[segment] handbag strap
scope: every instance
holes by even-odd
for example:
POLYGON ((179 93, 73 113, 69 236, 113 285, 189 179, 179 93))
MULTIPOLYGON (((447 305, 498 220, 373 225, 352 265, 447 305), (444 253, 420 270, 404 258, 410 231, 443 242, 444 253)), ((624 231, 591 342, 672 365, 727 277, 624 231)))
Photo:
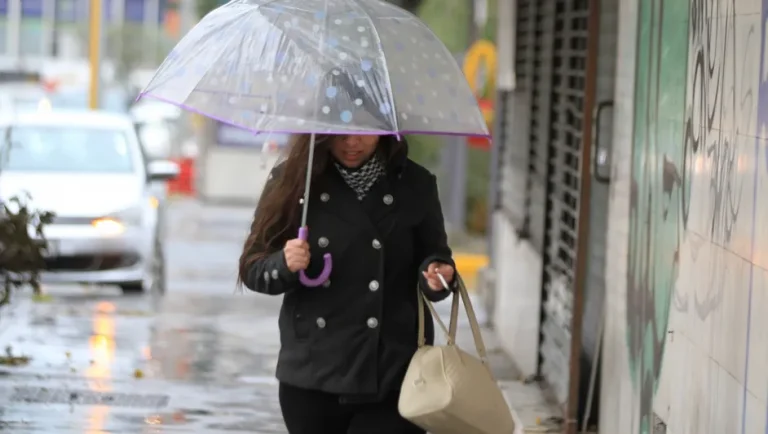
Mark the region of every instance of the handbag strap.
POLYGON ((418 293, 418 344, 419 348, 423 347, 426 343, 425 330, 425 317, 424 304, 428 307, 432 315, 447 337, 448 345, 455 345, 455 340, 458 321, 458 309, 459 297, 461 297, 468 318, 476 349, 481 361, 487 365, 487 352, 482 337, 479 325, 470 299, 463 280, 457 272, 454 277, 458 280, 457 291, 453 293, 451 316, 448 328, 446 327, 433 305, 426 297, 420 289, 417 289, 418 293))
POLYGON ((452 305, 449 326, 447 327, 435 310, 431 302, 421 290, 417 288, 418 298, 418 346, 421 347, 426 344, 425 327, 425 320, 424 305, 426 304, 430 310, 433 316, 447 338, 448 345, 453 345, 455 342, 457 318, 458 318, 459 299, 454 295, 452 299, 452 305))

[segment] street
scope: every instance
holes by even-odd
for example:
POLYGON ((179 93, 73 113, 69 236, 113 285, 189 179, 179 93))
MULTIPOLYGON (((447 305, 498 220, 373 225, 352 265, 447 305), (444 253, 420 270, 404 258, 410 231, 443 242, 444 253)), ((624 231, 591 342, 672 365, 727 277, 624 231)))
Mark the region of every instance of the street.
MULTIPOLYGON (((164 297, 121 295, 116 287, 46 287, 46 298, 34 301, 26 290, 0 317, 0 352, 7 348, 0 371, 0 430, 15 433, 186 433, 285 433, 277 400, 277 386, 274 373, 279 342, 277 320, 280 298, 238 291, 235 284, 236 263, 251 214, 251 209, 203 206, 193 200, 175 200, 168 210, 168 238, 166 244, 170 288, 164 297)), ((486 342, 498 380, 514 380, 518 376, 489 331, 485 333, 486 342)), ((470 352, 474 347, 464 319, 458 343, 470 352)), ((450 302, 437 305, 446 318, 450 302)))
MULTIPOLYGON (((203 209, 194 202, 179 201, 169 208, 167 251, 170 290, 161 300, 148 296, 122 296, 116 288, 46 287, 49 298, 34 303, 26 292, 12 306, 13 316, 2 315, 0 342, 13 356, 29 356, 29 363, 2 367, 0 378, 0 399, 3 403, 0 431, 44 433, 154 433, 158 432, 255 433, 285 433, 277 402, 274 370, 279 343, 276 317, 281 298, 235 292, 235 268, 242 238, 248 224, 249 210, 203 209)), ((13 361, 6 355, 6 365, 13 361)))

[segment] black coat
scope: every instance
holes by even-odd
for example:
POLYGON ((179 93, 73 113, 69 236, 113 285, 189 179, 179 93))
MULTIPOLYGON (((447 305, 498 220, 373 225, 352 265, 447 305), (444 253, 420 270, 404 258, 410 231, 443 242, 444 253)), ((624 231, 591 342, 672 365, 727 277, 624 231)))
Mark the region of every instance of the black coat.
MULTIPOLYGON (((454 265, 445 230, 435 176, 423 167, 408 159, 407 147, 387 165, 387 176, 379 179, 361 202, 331 164, 312 184, 308 216, 311 261, 307 271, 309 277, 316 277, 322 268, 324 253, 332 253, 333 270, 325 286, 307 288, 299 283, 297 275, 287 269, 281 246, 272 246, 273 253, 252 265, 244 284, 253 291, 272 295, 284 294, 279 320, 281 347, 277 368, 277 379, 290 385, 348 396, 350 400, 376 400, 399 388, 410 360, 417 347, 417 288, 426 288, 424 292, 432 301, 439 301, 451 294, 447 291, 436 292, 428 289, 421 273, 431 261, 437 261, 454 265)), ((434 328, 429 315, 426 321, 427 343, 433 343, 434 328)))

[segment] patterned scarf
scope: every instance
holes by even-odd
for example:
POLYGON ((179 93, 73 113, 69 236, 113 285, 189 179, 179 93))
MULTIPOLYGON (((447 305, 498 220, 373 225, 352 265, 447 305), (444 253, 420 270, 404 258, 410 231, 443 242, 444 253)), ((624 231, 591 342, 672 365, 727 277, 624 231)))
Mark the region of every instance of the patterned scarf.
POLYGON ((335 161, 334 164, 347 185, 354 190, 357 195, 358 200, 362 200, 370 189, 385 172, 385 168, 376 154, 361 166, 355 169, 347 169, 335 161))

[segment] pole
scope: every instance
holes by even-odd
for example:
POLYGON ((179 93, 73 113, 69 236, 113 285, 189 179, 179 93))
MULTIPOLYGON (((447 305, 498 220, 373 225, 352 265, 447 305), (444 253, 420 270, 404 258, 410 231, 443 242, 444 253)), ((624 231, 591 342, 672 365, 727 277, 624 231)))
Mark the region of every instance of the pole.
POLYGON ((158 47, 161 33, 160 24, 160 0, 145 0, 145 12, 143 25, 144 27, 145 35, 149 35, 149 39, 144 39, 144 43, 147 49, 143 50, 142 62, 146 65, 154 65, 157 61, 159 49, 158 47))
POLYGON ((463 232, 466 228, 467 200, 467 185, 468 175, 467 171, 468 159, 468 143, 466 138, 458 136, 451 139, 451 144, 454 149, 454 162, 455 166, 452 173, 451 178, 453 185, 451 190, 454 197, 452 204, 451 216, 454 223, 455 227, 463 232))
POLYGON ((90 0, 89 15, 89 52, 90 74, 89 99, 89 109, 94 110, 99 109, 99 94, 101 54, 101 38, 102 34, 101 30, 102 22, 102 0, 90 0))
POLYGON ((194 2, 188 1, 184 1, 178 0, 178 7, 180 19, 180 31, 179 37, 183 37, 194 25, 198 20, 196 15, 195 6, 194 2))
POLYGON ((473 43, 477 40, 479 35, 479 31, 476 18, 477 6, 477 0, 469 0, 469 8, 467 16, 468 25, 467 30, 467 40, 468 38, 467 48, 471 47, 473 43))
POLYGON ((571 320, 571 333, 568 396, 566 404, 566 424, 564 434, 578 434, 578 411, 580 402, 580 376, 581 372, 580 359, 583 345, 582 334, 586 285, 589 248, 591 185, 592 174, 591 169, 593 137, 593 121, 597 84, 598 55, 600 30, 600 0, 589 0, 588 8, 589 14, 588 18, 587 51, 584 98, 583 105, 580 176, 581 180, 579 199, 579 206, 576 261, 573 284, 573 312, 571 320))
POLYGON ((8 3, 7 19, 6 36, 6 50, 14 62, 14 66, 18 66, 21 55, 20 38, 21 30, 22 8, 21 0, 10 0, 8 3))

